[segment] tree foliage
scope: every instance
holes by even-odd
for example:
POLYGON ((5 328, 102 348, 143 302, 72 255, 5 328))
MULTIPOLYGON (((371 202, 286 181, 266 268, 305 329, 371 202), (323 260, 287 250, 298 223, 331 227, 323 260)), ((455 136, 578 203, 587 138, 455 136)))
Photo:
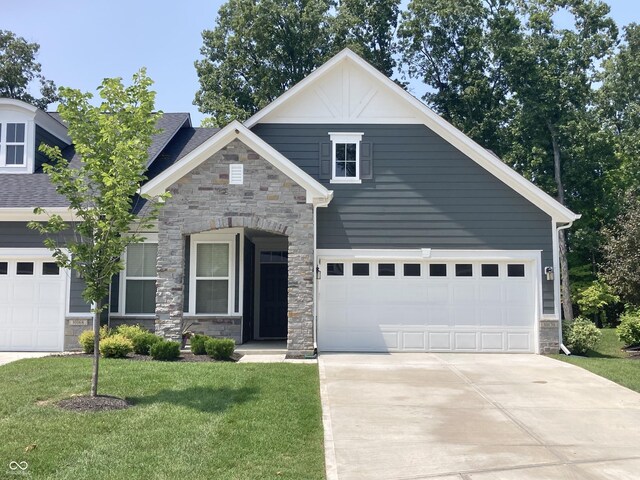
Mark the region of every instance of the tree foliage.
POLYGON ((636 194, 627 194, 624 210, 618 217, 614 225, 604 229, 604 259, 602 274, 605 279, 620 296, 623 301, 640 307, 640 200, 636 194))
POLYGON ((31 104, 44 110, 50 104, 58 100, 55 83, 45 78, 41 72, 41 64, 35 60, 40 47, 38 43, 31 43, 7 30, 0 30, 0 97, 17 99, 31 104), (30 92, 30 84, 36 80, 39 84, 41 98, 36 98, 30 92))
MULTIPOLYGON (((124 86, 120 78, 105 79, 99 88, 101 103, 97 106, 91 105, 92 94, 69 88, 61 88, 59 113, 67 126, 68 132, 80 161, 71 163, 62 154, 59 148, 43 145, 39 148, 52 160, 42 168, 49 176, 58 193, 66 198, 76 219, 72 226, 74 235, 61 239, 56 236, 70 227, 60 215, 52 214, 45 223, 33 222, 29 225, 47 236, 44 243, 51 250, 59 266, 78 272, 86 284, 82 297, 94 306, 94 377, 92 383, 92 396, 97 394, 97 382, 99 314, 105 306, 102 301, 108 294, 112 277, 123 268, 121 257, 127 245, 144 240, 139 231, 150 228, 158 213, 159 202, 149 203, 144 215, 133 213, 134 200, 145 174, 151 138, 156 129, 157 114, 153 114, 155 94, 150 88, 152 82, 142 70, 134 75, 131 86, 124 86)), ((37 213, 47 213, 41 208, 36 208, 37 213)))

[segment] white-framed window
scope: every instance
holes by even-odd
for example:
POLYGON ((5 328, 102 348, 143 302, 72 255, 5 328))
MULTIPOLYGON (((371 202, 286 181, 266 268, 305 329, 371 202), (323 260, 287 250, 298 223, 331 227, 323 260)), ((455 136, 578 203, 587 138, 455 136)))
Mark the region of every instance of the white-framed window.
POLYGON ((360 144, 362 139, 363 133, 344 132, 329 132, 332 145, 332 174, 331 183, 361 183, 360 174, 360 144))
POLYGON ((205 236, 192 236, 190 262, 189 312, 196 315, 234 315, 234 310, 235 280, 235 242, 232 237, 227 238, 223 236, 217 237, 203 235, 205 236))
POLYGON ((26 133, 27 127, 26 123, 14 122, 8 122, 4 123, 0 123, 0 166, 9 167, 26 167, 26 141, 27 137, 26 133))
POLYGON ((123 273, 124 299, 124 314, 129 315, 135 314, 140 315, 154 315, 156 303, 157 257, 158 248, 157 235, 151 235, 142 243, 131 244, 127 248, 125 254, 125 269, 123 273))

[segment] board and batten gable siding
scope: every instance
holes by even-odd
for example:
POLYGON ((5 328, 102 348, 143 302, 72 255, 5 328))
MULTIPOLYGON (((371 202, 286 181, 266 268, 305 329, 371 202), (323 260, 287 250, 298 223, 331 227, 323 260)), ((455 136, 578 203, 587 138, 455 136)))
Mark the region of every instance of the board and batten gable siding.
MULTIPOLYGON (((436 249, 493 250, 542 250, 542 268, 553 265, 552 240, 553 230, 550 216, 488 172, 424 125, 298 124, 257 124, 251 130, 309 174, 335 192, 329 207, 318 209, 318 232, 317 245, 319 249, 430 248, 436 249), (362 180, 362 184, 331 184, 328 179, 320 179, 320 145, 329 141, 329 132, 364 132, 362 142, 371 142, 372 178, 362 180)), ((554 312, 553 281, 546 280, 542 275, 543 310, 546 315, 554 312)))
MULTIPOLYGON (((45 248, 43 241, 45 237, 40 233, 29 228, 27 222, 0 222, 0 248, 45 248)), ((81 295, 84 288, 84 281, 75 274, 73 272, 70 276, 70 284, 69 288, 70 292, 68 309, 70 313, 86 313, 90 311, 90 306, 84 300, 81 295)))

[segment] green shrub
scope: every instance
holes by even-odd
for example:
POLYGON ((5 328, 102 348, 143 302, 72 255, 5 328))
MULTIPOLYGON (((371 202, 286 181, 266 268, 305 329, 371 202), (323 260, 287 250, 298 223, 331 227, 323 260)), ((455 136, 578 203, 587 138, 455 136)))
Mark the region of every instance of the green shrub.
MULTIPOLYGON (((94 353, 94 336, 92 328, 84 331, 79 335, 78 340, 81 346, 84 353, 89 354, 94 353)), ((109 326, 103 325, 100 329, 100 338, 101 340, 110 336, 113 334, 112 330, 107 327, 109 326)))
POLYGON ((151 356, 154 360, 168 361, 177 359, 180 354, 180 343, 172 341, 161 340, 154 343, 150 348, 149 352, 151 356))
POLYGON ((230 359, 234 351, 235 346, 235 342, 231 339, 219 338, 210 338, 205 341, 205 349, 207 354, 213 358, 217 360, 225 360, 230 359))
POLYGON ((122 324, 115 328, 115 332, 124 336, 132 341, 133 341, 135 337, 144 334, 149 333, 149 331, 139 325, 132 325, 122 324))
POLYGON ((578 317, 571 323, 563 322, 563 335, 565 344, 573 353, 580 354, 585 354, 588 350, 592 350, 597 344, 601 336, 601 332, 592 321, 583 317, 578 317))
POLYGON ((204 355, 207 353, 205 348, 205 344, 209 337, 205 335, 198 334, 194 334, 190 339, 190 344, 191 352, 195 355, 204 355))
POLYGON ((635 311, 628 311, 621 315, 620 318, 621 323, 616 330, 619 340, 629 347, 640 345, 640 310, 635 311))
POLYGON ((161 338, 152 333, 148 331, 137 335, 133 337, 132 342, 133 346, 133 350, 136 354, 145 355, 149 355, 150 350, 151 346, 158 342, 162 340, 161 338))
POLYGON ((115 334, 100 340, 99 347, 101 355, 106 358, 122 358, 133 351, 133 344, 130 339, 121 334, 115 334))

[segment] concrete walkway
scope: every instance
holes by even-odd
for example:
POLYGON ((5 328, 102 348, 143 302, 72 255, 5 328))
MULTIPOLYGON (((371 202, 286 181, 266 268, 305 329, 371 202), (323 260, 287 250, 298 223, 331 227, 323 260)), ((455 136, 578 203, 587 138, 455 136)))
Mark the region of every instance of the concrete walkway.
POLYGON ((372 479, 495 480, 637 480, 640 476, 640 395, 572 365, 535 355, 416 354, 322 354, 319 360, 328 480, 372 479))
POLYGON ((45 352, 0 352, 0 366, 22 359, 27 358, 37 358, 51 355, 53 353, 45 352))

